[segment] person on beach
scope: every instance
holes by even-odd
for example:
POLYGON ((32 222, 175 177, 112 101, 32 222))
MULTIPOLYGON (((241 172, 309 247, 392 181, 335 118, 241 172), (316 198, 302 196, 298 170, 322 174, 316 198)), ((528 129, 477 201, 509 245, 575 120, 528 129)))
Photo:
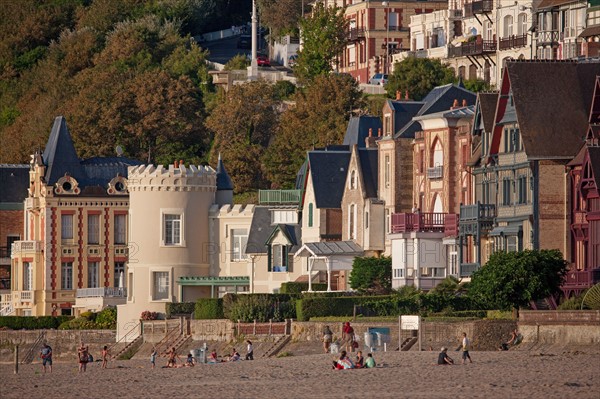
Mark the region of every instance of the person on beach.
POLYGON ((253 360, 253 346, 251 341, 249 340, 246 341, 247 345, 247 353, 245 357, 245 360, 253 360))
POLYGON ((447 354, 447 349, 446 347, 442 347, 440 352, 438 356, 438 360, 437 364, 440 365, 453 365, 454 363, 453 359, 450 358, 447 354))
POLYGON ((373 357, 372 353, 368 353, 365 363, 365 367, 368 368, 372 368, 376 367, 376 363, 373 357))
POLYGON ((227 361, 230 362, 232 362, 240 360, 240 356, 241 357, 238 351, 234 348, 233 347, 232 352, 227 361))
POLYGON ((48 366, 51 374, 52 372, 52 348, 46 343, 45 342, 41 350, 40 355, 41 356, 44 373, 46 373, 46 366, 48 366))
POLYGON ((347 353, 346 351, 342 351, 338 360, 337 361, 333 361, 333 367, 331 368, 338 370, 352 369, 354 368, 354 364, 352 363, 351 359, 347 357, 347 353))
POLYGON ((462 364, 465 364, 467 359, 468 359, 470 363, 473 363, 470 356, 469 352, 470 346, 470 341, 467 337, 467 335, 464 331, 462 334, 463 337, 462 342, 462 364))
POLYGON ((110 357, 108 349, 108 346, 105 345, 101 353, 102 359, 102 367, 100 367, 106 370, 109 357, 110 357))
POLYGON ((175 347, 172 347, 170 351, 168 353, 168 357, 167 368, 176 368, 176 365, 177 359, 181 360, 179 356, 176 352, 176 351, 175 347))
POLYGON ((191 353, 187 355, 187 357, 186 361, 184 365, 186 367, 194 367, 196 363, 196 362, 192 354, 191 353))
POLYGON ((346 343, 346 351, 351 353, 354 347, 354 342, 355 344, 354 335, 354 330, 352 326, 351 327, 350 322, 346 322, 344 325, 343 330, 343 339, 346 343))
POLYGON ((87 364, 89 361, 89 347, 85 345, 82 341, 78 350, 79 368, 79 372, 85 372, 87 368, 87 364))
POLYGON ((364 366, 364 358, 362 354, 362 351, 358 351, 355 363, 355 368, 363 368, 364 366))
POLYGON ((323 345, 324 351, 325 353, 329 353, 330 349, 331 341, 332 343, 333 334, 329 326, 325 326, 322 333, 323 333, 323 345))
POLYGON ((158 353, 155 347, 153 347, 152 352, 150 356, 151 368, 154 369, 155 367, 156 362, 156 358, 158 355, 158 353))
POLYGON ((517 329, 514 329, 511 333, 511 338, 506 343, 502 343, 498 349, 499 350, 503 351, 507 351, 511 345, 515 346, 521 343, 522 339, 522 335, 519 333, 517 329))
POLYGON ((214 350, 213 350, 210 355, 209 358, 209 362, 213 362, 216 363, 217 361, 217 352, 214 350))

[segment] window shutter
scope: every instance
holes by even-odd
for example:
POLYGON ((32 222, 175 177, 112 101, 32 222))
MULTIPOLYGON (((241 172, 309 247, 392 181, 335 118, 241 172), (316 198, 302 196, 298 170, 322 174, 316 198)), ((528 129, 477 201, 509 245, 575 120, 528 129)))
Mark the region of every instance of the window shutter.
POLYGON ((271 245, 267 245, 267 258, 268 268, 268 272, 271 272, 272 270, 272 249, 271 245))

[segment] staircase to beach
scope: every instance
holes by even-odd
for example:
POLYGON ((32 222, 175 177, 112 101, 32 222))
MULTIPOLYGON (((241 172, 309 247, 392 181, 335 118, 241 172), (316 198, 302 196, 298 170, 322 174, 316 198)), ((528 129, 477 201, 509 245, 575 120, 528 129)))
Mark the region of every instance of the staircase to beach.
POLYGON ((409 351, 418 341, 418 337, 409 337, 404 340, 399 348, 395 349, 398 351, 409 351))
POLYGON ((284 335, 279 337, 267 348, 267 350, 262 354, 261 358, 268 358, 274 356, 281 351, 286 344, 291 340, 291 335, 284 335))
POLYGON ((41 331, 37 338, 35 342, 28 347, 21 361, 21 364, 31 364, 35 356, 38 352, 45 341, 46 335, 46 331, 41 331))

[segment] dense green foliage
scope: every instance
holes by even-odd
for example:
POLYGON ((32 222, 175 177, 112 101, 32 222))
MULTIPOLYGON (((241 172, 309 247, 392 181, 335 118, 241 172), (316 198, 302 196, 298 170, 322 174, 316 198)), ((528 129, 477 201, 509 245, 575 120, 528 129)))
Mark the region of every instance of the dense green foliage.
MULTIPOLYGON (((281 284, 280 293, 285 294, 300 294, 304 291, 308 291, 308 282, 288 282, 281 284)), ((313 291, 326 291, 328 285, 324 283, 315 283, 311 285, 313 291)))
POLYGON ((195 304, 194 319, 220 319, 224 318, 223 309, 223 300, 219 298, 205 298, 197 300, 195 304))
POLYGON ((196 308, 196 302, 178 302, 174 303, 168 303, 166 306, 166 318, 169 318, 174 315, 190 315, 194 313, 196 308))
POLYGON ((225 318, 235 321, 250 322, 256 320, 257 322, 278 321, 295 318, 295 301, 290 295, 282 294, 253 294, 237 295, 227 294, 223 299, 223 310, 225 318))
POLYGON ((89 311, 83 313, 78 317, 61 323, 58 328, 62 330, 80 330, 103 329, 116 329, 117 317, 117 311, 116 307, 108 307, 97 313, 89 311))
POLYGON ((392 262, 391 257, 358 257, 354 258, 352 269, 349 279, 352 288, 361 292, 368 292, 378 294, 385 294, 391 292, 392 266, 392 262))
POLYGON ((409 57, 394 65, 393 73, 389 77, 386 89, 388 96, 393 97, 398 90, 402 93, 408 91, 410 99, 419 100, 424 98, 434 87, 454 82, 454 75, 453 71, 438 59, 431 59, 423 58, 409 57))
POLYGON ((40 317, 32 316, 0 316, 0 328, 5 328, 15 330, 19 330, 23 329, 27 330, 46 329, 56 329, 63 323, 74 318, 71 316, 38 316, 40 317))
MULTIPOLYGON (((297 36, 298 30, 298 24, 300 20, 302 11, 302 2, 297 0, 257 0, 256 2, 261 20, 261 25, 267 26, 275 38, 286 34, 297 36)), ((308 9, 308 1, 305 1, 306 7, 308 9)))
POLYGON ((530 302, 558 294, 567 269, 567 263, 559 250, 525 250, 520 252, 497 252, 492 255, 484 267, 478 270, 473 274, 471 283, 469 287, 469 296, 489 309, 507 310, 527 306, 530 302))

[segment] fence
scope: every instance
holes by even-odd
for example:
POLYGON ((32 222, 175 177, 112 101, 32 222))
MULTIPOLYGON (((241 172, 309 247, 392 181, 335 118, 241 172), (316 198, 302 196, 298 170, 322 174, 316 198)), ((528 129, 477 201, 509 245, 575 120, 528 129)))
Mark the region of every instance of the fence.
POLYGON ((287 320, 284 322, 276 322, 274 323, 271 321, 267 323, 257 323, 256 321, 253 323, 242 323, 238 321, 236 325, 236 335, 289 335, 291 330, 290 326, 292 322, 287 320))

